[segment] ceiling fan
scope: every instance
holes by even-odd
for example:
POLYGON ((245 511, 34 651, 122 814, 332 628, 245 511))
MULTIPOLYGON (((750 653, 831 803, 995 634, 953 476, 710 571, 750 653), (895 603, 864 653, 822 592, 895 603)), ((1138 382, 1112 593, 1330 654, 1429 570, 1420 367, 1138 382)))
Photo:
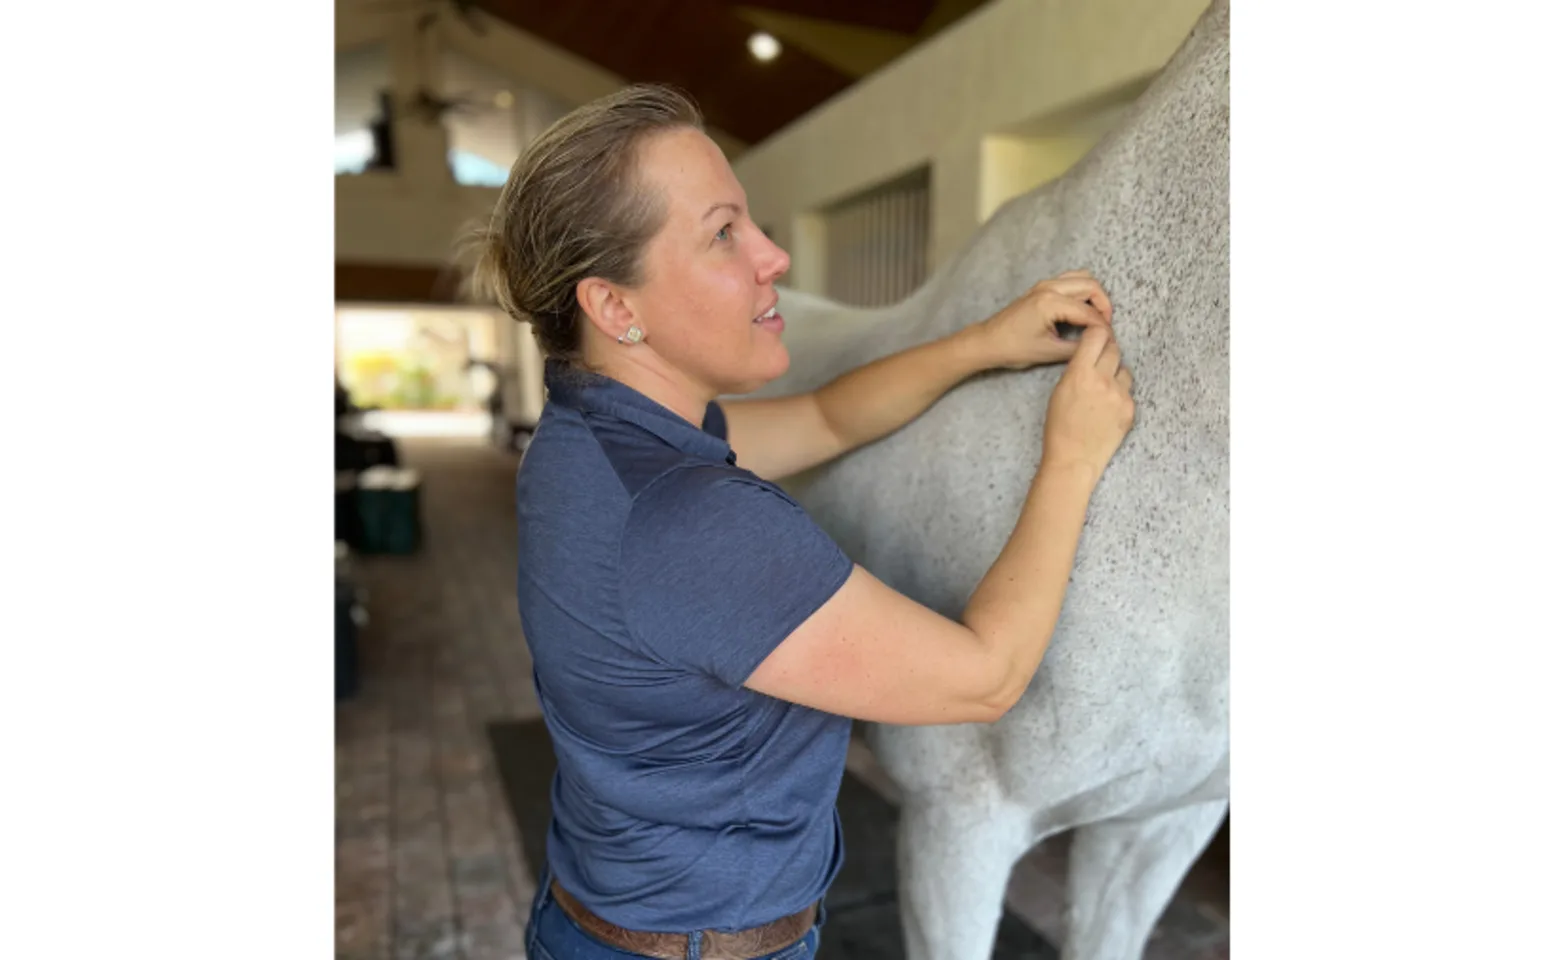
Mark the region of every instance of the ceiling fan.
POLYGON ((495 109, 493 102, 460 95, 442 96, 427 86, 420 86, 415 94, 404 101, 401 108, 428 124, 436 124, 449 115, 468 115, 495 109))
MULTIPOLYGON (((417 29, 421 34, 435 24, 443 13, 449 12, 478 35, 485 35, 485 29, 478 15, 482 8, 480 0, 365 0, 364 7, 387 13, 425 10, 417 22, 417 29)), ((426 84, 421 82, 415 94, 399 102, 385 102, 385 112, 394 107, 433 126, 449 115, 469 114, 495 109, 496 103, 459 95, 443 96, 426 84)), ((419 73, 426 73, 422 64, 426 52, 421 51, 419 73)), ((383 119, 389 123, 389 115, 383 119)))

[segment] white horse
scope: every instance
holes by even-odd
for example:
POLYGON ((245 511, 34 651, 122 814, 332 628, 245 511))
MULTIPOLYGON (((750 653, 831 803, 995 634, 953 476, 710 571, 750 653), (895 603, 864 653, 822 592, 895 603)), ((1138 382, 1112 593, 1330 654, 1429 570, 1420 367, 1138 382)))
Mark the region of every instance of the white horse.
MULTIPOLYGON (((1217 0, 1122 122, 1064 177, 1006 203, 962 252, 902 304, 860 311, 791 290, 780 293, 793 369, 764 394, 812 389, 851 367, 952 331, 998 309, 1041 279, 1074 268, 1091 268, 1113 299, 1116 332, 1135 377, 1137 421, 1093 497, 1066 601, 1051 647, 1024 698, 997 723, 923 727, 872 726, 869 744, 904 795, 898 849, 903 929, 911 960, 976 960, 990 955, 1012 866, 1034 843, 1072 828, 1065 960, 1123 960, 1140 956, 1156 920, 1224 817, 1229 798, 1228 455, 1228 7, 1217 0)), ((854 558, 890 585, 951 617, 958 615, 1012 531, 1039 458, 1045 406, 1062 366, 985 375, 958 388, 906 429, 787 484, 793 494, 854 558)))

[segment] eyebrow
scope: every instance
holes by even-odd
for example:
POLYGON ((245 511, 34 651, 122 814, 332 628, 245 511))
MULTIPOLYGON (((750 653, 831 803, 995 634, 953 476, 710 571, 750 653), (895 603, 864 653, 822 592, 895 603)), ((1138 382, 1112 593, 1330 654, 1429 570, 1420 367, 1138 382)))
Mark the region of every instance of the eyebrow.
POLYGON ((702 223, 714 213, 721 209, 726 208, 730 209, 736 214, 741 213, 741 209, 738 205, 727 202, 718 202, 708 209, 701 219, 702 223))

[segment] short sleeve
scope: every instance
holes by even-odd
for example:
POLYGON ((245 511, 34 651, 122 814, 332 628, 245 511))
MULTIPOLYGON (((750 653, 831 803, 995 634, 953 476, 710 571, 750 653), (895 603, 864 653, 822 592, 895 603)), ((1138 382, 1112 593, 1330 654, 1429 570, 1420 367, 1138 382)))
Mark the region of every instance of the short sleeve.
POLYGON ((715 468, 684 468, 658 481, 637 497, 626 527, 621 555, 621 587, 629 633, 662 662, 712 675, 732 687, 741 686, 759 664, 788 636, 839 590, 854 568, 851 560, 802 508, 784 494, 761 481, 715 468))
POLYGON ((726 416, 721 406, 714 400, 709 403, 702 424, 702 431, 724 441, 728 440, 726 416))

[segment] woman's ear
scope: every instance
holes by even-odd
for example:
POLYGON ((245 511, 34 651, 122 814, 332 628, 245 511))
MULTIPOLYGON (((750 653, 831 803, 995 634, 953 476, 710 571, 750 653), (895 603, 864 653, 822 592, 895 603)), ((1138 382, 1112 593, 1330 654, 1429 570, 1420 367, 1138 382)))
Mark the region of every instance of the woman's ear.
POLYGON ((619 340, 636 321, 635 311, 626 301, 617 287, 599 278, 591 277, 578 282, 576 289, 576 298, 581 310, 593 327, 611 339, 619 340))

